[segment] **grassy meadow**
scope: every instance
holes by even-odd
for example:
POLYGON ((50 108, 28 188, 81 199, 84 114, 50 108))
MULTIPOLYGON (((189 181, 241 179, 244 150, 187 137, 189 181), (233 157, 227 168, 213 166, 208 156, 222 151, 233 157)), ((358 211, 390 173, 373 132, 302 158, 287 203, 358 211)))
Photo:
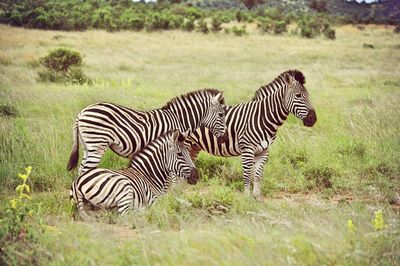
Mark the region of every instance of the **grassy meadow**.
MULTIPOLYGON (((174 31, 149 33, 124 31, 112 33, 98 30, 70 32, 31 30, 0 25, 0 220, 20 181, 17 176, 28 165, 33 167, 28 184, 31 189, 32 222, 40 225, 33 243, 28 243, 24 239, 0 248, 0 253, 9 264, 74 265, 271 265, 282 264, 319 265, 323 264, 356 265, 374 264, 395 265, 400 263, 400 42, 400 34, 394 34, 392 27, 369 25, 363 31, 351 26, 341 26, 336 31, 337 40, 331 41, 323 38, 307 39, 289 35, 280 36, 262 35, 249 26, 249 34, 241 37, 230 34, 205 34, 174 31), (89 104, 100 101, 108 101, 138 109, 147 110, 160 107, 172 97, 197 89, 216 88, 223 90, 227 105, 250 100, 260 86, 268 83, 281 73, 291 68, 304 72, 308 89, 319 119, 313 128, 306 128, 293 116, 279 129, 278 136, 270 151, 270 159, 265 168, 262 191, 264 198, 260 202, 242 195, 241 163, 239 158, 216 158, 202 153, 197 161, 201 174, 201 182, 195 186, 181 185, 146 212, 117 218, 113 213, 105 212, 98 223, 85 223, 72 219, 75 213, 69 201, 69 187, 76 174, 67 172, 66 167, 72 143, 72 126, 77 113, 89 104), (93 84, 75 85, 47 83, 38 81, 39 58, 57 47, 74 48, 84 55, 84 73, 93 80, 93 84), (365 44, 371 44, 374 48, 365 48, 365 44)), ((120 168, 128 162, 109 151, 101 162, 103 167, 120 168)))

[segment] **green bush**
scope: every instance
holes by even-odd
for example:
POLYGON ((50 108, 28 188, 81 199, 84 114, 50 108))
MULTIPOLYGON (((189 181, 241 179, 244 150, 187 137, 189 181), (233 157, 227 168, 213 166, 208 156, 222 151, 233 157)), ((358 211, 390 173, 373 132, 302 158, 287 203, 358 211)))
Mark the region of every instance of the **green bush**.
POLYGON ((304 175, 308 183, 307 185, 308 189, 318 188, 319 189, 323 189, 330 188, 333 186, 332 182, 332 178, 338 174, 336 170, 330 167, 326 166, 311 166, 304 169, 304 175))
POLYGON ((187 19, 183 22, 182 27, 183 30, 191 32, 192 31, 196 28, 195 27, 194 19, 187 19))
POLYGON ((288 22, 287 20, 277 20, 267 17, 263 18, 260 18, 258 21, 257 26, 259 30, 263 33, 267 33, 280 34, 287 32, 287 28, 288 22))
POLYGON ((211 28, 213 32, 219 32, 222 28, 221 29, 221 24, 222 24, 219 18, 215 17, 213 17, 212 20, 211 24, 211 28))
POLYGON ((198 31, 203 33, 206 34, 209 32, 209 29, 207 25, 207 21, 206 23, 202 18, 198 23, 198 31))
POLYGON ((82 58, 81 54, 77 51, 66 48, 58 48, 53 50, 48 54, 49 55, 40 58, 39 60, 42 65, 52 71, 61 72, 65 72, 69 70, 71 66, 80 67, 82 63, 82 58))
POLYGON ((118 26, 123 29, 129 29, 138 31, 143 29, 145 25, 145 17, 142 15, 137 13, 136 10, 132 9, 126 9, 122 14, 119 20, 118 26))
POLYGON ((166 13, 162 13, 154 12, 156 13, 152 13, 149 17, 147 17, 146 25, 146 29, 149 31, 164 30, 168 30, 175 27, 172 16, 170 14, 166 13))
POLYGON ((326 37, 333 40, 336 38, 335 30, 331 28, 330 24, 328 20, 328 19, 323 16, 319 15, 309 16, 311 15, 304 15, 303 17, 299 19, 298 23, 297 23, 300 30, 300 33, 302 37, 309 38, 313 38, 321 34, 322 34, 326 37))
POLYGON ((247 33, 246 31, 246 27, 244 24, 241 28, 237 27, 236 26, 232 27, 232 32, 233 32, 235 36, 242 36, 246 34, 247 33))
POLYGON ((260 18, 257 23, 257 26, 259 30, 263 33, 271 33, 273 29, 273 23, 272 19, 268 18, 260 18))
POLYGON ((105 6, 107 7, 100 8, 94 11, 92 18, 92 27, 97 28, 103 28, 107 30, 108 31, 113 31, 117 29, 116 21, 114 19, 113 10, 111 6, 105 6))
POLYGON ((235 18, 237 22, 241 22, 243 19, 243 15, 241 11, 242 10, 237 10, 235 13, 235 18))
POLYGON ((84 74, 81 68, 82 62, 82 58, 81 54, 77 51, 65 48, 58 48, 53 50, 46 56, 40 58, 39 61, 46 69, 38 71, 40 81, 45 81, 60 83, 69 83, 82 84, 89 81, 89 80, 84 74))
POLYGON ((336 34, 335 30, 328 27, 329 28, 324 29, 322 32, 325 37, 329 39, 334 40, 336 39, 336 34))

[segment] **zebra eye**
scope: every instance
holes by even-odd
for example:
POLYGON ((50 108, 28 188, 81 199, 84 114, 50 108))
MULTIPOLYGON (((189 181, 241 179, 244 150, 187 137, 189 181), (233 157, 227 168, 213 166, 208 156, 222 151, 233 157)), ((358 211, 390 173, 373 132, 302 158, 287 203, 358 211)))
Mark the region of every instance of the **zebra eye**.
POLYGON ((221 119, 224 115, 224 113, 219 113, 218 115, 221 119))
POLYGON ((298 99, 299 98, 301 97, 301 93, 295 93, 295 95, 298 99))
POLYGON ((183 153, 182 152, 178 152, 177 155, 179 156, 183 156, 183 153))

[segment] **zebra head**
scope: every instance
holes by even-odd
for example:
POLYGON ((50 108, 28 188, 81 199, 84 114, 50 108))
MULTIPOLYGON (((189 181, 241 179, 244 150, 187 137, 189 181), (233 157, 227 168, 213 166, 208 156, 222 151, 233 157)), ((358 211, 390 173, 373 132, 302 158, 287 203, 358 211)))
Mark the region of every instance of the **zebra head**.
POLYGON ((217 92, 216 96, 211 94, 211 99, 207 102, 209 103, 208 108, 205 109, 205 113, 201 122, 201 125, 210 129, 211 133, 219 139, 225 136, 226 132, 225 111, 224 106, 224 102, 223 93, 215 90, 207 90, 210 91, 217 92))
POLYGON ((303 125, 309 127, 313 126, 317 120, 316 112, 310 101, 308 92, 304 86, 305 82, 304 75, 300 71, 292 70, 284 73, 284 81, 287 87, 284 103, 287 110, 303 121, 303 125))
POLYGON ((188 134, 188 131, 182 134, 179 130, 175 130, 170 132, 168 141, 167 142, 167 147, 166 151, 168 155, 165 162, 168 170, 171 176, 178 179, 180 181, 186 181, 192 185, 196 184, 199 178, 197 170, 190 156, 189 152, 185 146, 184 142, 188 134))

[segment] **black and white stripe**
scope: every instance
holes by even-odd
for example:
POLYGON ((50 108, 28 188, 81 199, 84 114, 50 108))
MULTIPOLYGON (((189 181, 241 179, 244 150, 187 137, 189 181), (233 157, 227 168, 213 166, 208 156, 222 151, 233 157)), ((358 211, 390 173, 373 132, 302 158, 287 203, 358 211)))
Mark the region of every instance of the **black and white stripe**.
POLYGON ((90 170, 81 175, 72 183, 71 192, 71 196, 77 204, 79 213, 82 219, 90 219, 84 208, 84 203, 88 202, 91 205, 105 209, 116 208, 120 214, 133 210, 151 205, 158 197, 166 193, 171 184, 185 180, 190 184, 195 184, 198 178, 197 171, 183 142, 187 135, 176 130, 168 132, 154 140, 131 159, 130 167, 120 170, 111 170, 98 168, 90 170))
POLYGON ((223 142, 214 138, 206 127, 200 127, 189 135, 185 144, 189 149, 191 153, 192 159, 195 159, 200 151, 203 150, 213 155, 227 157, 240 155, 242 160, 244 185, 246 194, 250 194, 250 184, 253 176, 253 194, 256 198, 260 196, 260 184, 263 172, 263 168, 268 158, 268 149, 275 139, 278 128, 283 124, 289 114, 292 113, 298 118, 302 120, 304 125, 309 127, 313 126, 317 119, 315 111, 310 102, 308 94, 304 86, 305 80, 303 75, 300 71, 294 70, 290 70, 281 74, 272 82, 267 85, 260 88, 252 101, 231 106, 226 106, 226 119, 227 129, 226 136, 223 142))
POLYGON ((118 154, 124 157, 130 158, 154 139, 169 130, 178 129, 182 132, 189 130, 193 131, 201 125, 210 128, 214 136, 219 137, 223 136, 226 130, 224 109, 223 108, 223 97, 222 92, 212 89, 205 89, 196 91, 174 98, 163 107, 159 109, 148 111, 138 111, 115 104, 102 102, 91 105, 81 111, 77 117, 73 129, 73 143, 71 155, 66 169, 71 170, 77 166, 79 154, 79 142, 83 146, 84 152, 84 156, 78 172, 80 175, 89 169, 93 169, 97 167, 108 146, 118 154))

